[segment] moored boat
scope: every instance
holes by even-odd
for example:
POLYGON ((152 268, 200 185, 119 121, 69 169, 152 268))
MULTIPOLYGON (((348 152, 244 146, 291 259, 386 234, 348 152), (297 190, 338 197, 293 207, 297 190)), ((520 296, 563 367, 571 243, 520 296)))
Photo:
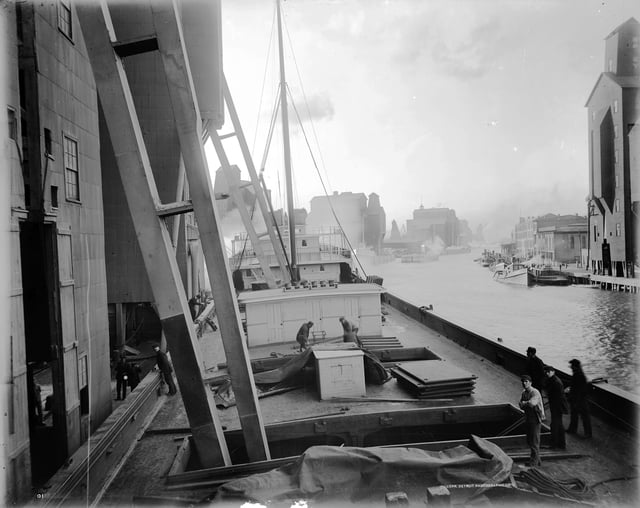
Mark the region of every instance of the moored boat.
POLYGON ((538 266, 530 268, 529 269, 534 284, 539 285, 544 285, 563 286, 570 285, 571 281, 568 274, 547 265, 548 266, 538 266))
POLYGON ((506 283, 524 286, 529 286, 533 285, 533 279, 531 274, 526 267, 514 263, 510 264, 500 263, 495 266, 493 278, 495 280, 506 283))

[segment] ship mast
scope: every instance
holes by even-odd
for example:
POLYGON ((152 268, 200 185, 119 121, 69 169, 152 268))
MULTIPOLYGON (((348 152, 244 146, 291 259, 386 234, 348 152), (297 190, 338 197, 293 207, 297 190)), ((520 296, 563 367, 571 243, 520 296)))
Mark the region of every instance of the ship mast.
POLYGON ((284 162, 285 167, 286 187, 290 252, 291 276, 292 282, 299 282, 299 276, 297 263, 295 233, 295 216, 294 211, 290 145, 288 116, 287 95, 287 88, 286 84, 283 45, 281 11, 280 0, 276 0, 277 10, 278 32, 279 59, 280 77, 280 98, 282 125, 284 162))

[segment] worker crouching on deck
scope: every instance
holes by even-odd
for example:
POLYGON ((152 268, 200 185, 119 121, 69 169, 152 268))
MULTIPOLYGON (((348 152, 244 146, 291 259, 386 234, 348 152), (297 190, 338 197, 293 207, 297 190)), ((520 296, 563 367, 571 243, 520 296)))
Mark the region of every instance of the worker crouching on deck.
POLYGON ((350 321, 343 317, 340 317, 339 320, 342 326, 343 330, 343 342, 350 342, 357 343, 356 333, 355 333, 353 324, 350 321))
POLYGON ((522 375, 521 380, 524 389, 521 395, 519 406, 525 413, 525 419, 527 442, 531 451, 530 460, 526 465, 530 467, 536 467, 541 465, 540 452, 540 440, 541 426, 542 422, 545 418, 543 403, 540 392, 532 386, 531 376, 527 375, 522 375))

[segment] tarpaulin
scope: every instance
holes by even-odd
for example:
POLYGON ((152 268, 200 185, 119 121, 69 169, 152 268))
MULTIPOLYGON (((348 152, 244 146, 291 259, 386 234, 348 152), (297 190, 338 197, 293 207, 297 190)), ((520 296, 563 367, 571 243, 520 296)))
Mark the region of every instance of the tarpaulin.
POLYGON ((375 447, 366 448, 325 446, 310 447, 295 463, 267 472, 227 482, 218 489, 218 500, 237 498, 265 503, 301 499, 319 502, 346 501, 350 502, 383 501, 386 492, 404 491, 417 502, 425 499, 427 487, 444 485, 448 487, 456 502, 464 501, 509 478, 513 462, 497 445, 476 436, 472 436, 467 446, 457 446, 441 451, 427 451, 415 448, 395 447, 391 448, 375 447))

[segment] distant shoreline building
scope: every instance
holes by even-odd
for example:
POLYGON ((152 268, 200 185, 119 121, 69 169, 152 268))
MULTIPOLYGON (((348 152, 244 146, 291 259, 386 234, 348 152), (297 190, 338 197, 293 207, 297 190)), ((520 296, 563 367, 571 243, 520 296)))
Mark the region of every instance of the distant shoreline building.
POLYGON ((546 214, 535 218, 531 217, 521 218, 514 229, 513 255, 522 260, 527 260, 537 256, 544 263, 573 263, 582 264, 582 251, 587 248, 587 239, 588 229, 587 216, 546 214))
POLYGON ((307 216, 306 223, 307 233, 313 233, 338 228, 342 230, 352 248, 356 249, 366 246, 371 248, 377 253, 382 246, 382 242, 386 231, 386 214, 380 203, 380 198, 377 194, 373 193, 368 197, 363 193, 344 192, 340 193, 336 191, 330 196, 316 196, 311 199, 309 215, 307 216))
POLYGON ((630 18, 607 36, 605 40, 605 72, 601 73, 586 103, 588 111, 589 157, 589 189, 588 204, 589 238, 588 244, 590 269, 594 274, 611 275, 619 277, 635 277, 635 266, 639 265, 638 214, 640 210, 640 26, 636 19, 630 18))
POLYGON ((459 246, 459 222, 456 216, 455 210, 447 208, 425 208, 422 204, 419 208, 413 211, 413 219, 406 220, 407 230, 407 239, 431 243, 436 242, 438 238, 443 242, 443 247, 459 246))

